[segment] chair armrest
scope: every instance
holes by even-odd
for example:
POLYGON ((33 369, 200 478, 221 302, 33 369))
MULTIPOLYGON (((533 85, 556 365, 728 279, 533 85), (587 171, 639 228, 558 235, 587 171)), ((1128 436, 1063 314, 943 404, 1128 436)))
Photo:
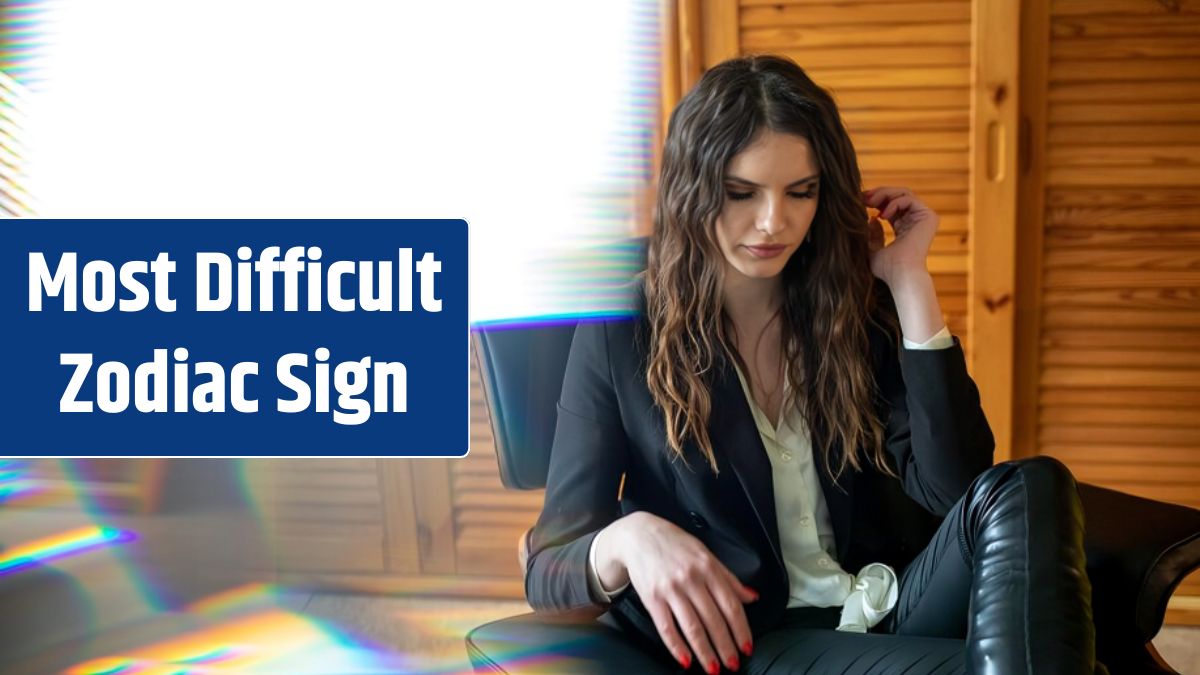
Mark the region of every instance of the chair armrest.
POLYGON ((1087 556, 1087 570, 1092 586, 1093 613, 1098 645, 1117 644, 1128 646, 1132 640, 1139 644, 1147 643, 1161 630, 1170 594, 1190 572, 1200 567, 1200 511, 1182 506, 1146 499, 1084 483, 1078 485, 1086 521, 1085 548, 1087 556))
POLYGON ((527 675, 572 673, 598 675, 668 675, 679 672, 678 665, 645 651, 620 631, 603 620, 527 614, 489 623, 472 630, 465 638, 467 651, 475 671, 482 673, 517 673, 527 675))

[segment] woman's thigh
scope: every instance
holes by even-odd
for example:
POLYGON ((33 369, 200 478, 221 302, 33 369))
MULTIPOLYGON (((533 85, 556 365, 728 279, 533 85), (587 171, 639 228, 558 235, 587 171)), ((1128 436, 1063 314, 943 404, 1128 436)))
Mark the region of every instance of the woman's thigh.
POLYGON ((964 639, 967 632, 970 595, 973 574, 968 551, 964 550, 965 539, 963 510, 965 506, 965 497, 957 503, 944 520, 927 546, 899 575, 899 594, 896 606, 877 629, 887 633, 945 638, 964 639))

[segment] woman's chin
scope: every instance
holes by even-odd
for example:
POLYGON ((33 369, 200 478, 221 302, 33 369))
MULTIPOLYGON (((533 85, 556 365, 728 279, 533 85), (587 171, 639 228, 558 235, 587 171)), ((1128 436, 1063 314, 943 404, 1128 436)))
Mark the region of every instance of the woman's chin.
POLYGON ((768 279, 777 277, 782 273, 784 266, 784 262, 768 261, 762 261, 738 265, 737 270, 743 275, 750 278, 763 279, 768 279))

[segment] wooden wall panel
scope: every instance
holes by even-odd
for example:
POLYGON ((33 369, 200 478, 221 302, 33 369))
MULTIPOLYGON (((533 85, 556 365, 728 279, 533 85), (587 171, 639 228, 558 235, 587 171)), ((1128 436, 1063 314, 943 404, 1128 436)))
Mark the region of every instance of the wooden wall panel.
POLYGON ((968 351, 968 367, 979 387, 982 406, 988 417, 996 440, 996 461, 1012 458, 1015 302, 1016 288, 1017 210, 1020 146, 1020 50, 1017 38, 1020 32, 1020 5, 1006 0, 972 0, 973 16, 972 28, 971 185, 969 208, 973 220, 972 239, 968 259, 968 332, 977 344, 986 345, 986 349, 968 351))
POLYGON ((417 514, 412 485, 413 480, 410 460, 399 459, 381 459, 376 462, 382 500, 385 537, 383 544, 385 565, 389 573, 414 574, 420 572, 420 540, 417 524, 417 514))

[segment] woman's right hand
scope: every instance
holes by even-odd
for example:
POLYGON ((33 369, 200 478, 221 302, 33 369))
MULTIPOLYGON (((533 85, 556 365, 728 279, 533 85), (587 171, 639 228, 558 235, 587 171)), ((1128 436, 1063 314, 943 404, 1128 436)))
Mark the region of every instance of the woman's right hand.
POLYGON ((658 632, 666 647, 685 668, 690 667, 693 653, 703 669, 714 675, 721 669, 717 657, 732 671, 740 667, 738 649, 748 656, 752 648, 752 636, 742 604, 758 600, 757 593, 744 585, 696 538, 667 520, 646 512, 635 512, 616 521, 598 534, 595 541, 596 571, 604 587, 613 588, 630 581, 653 619, 658 632))

